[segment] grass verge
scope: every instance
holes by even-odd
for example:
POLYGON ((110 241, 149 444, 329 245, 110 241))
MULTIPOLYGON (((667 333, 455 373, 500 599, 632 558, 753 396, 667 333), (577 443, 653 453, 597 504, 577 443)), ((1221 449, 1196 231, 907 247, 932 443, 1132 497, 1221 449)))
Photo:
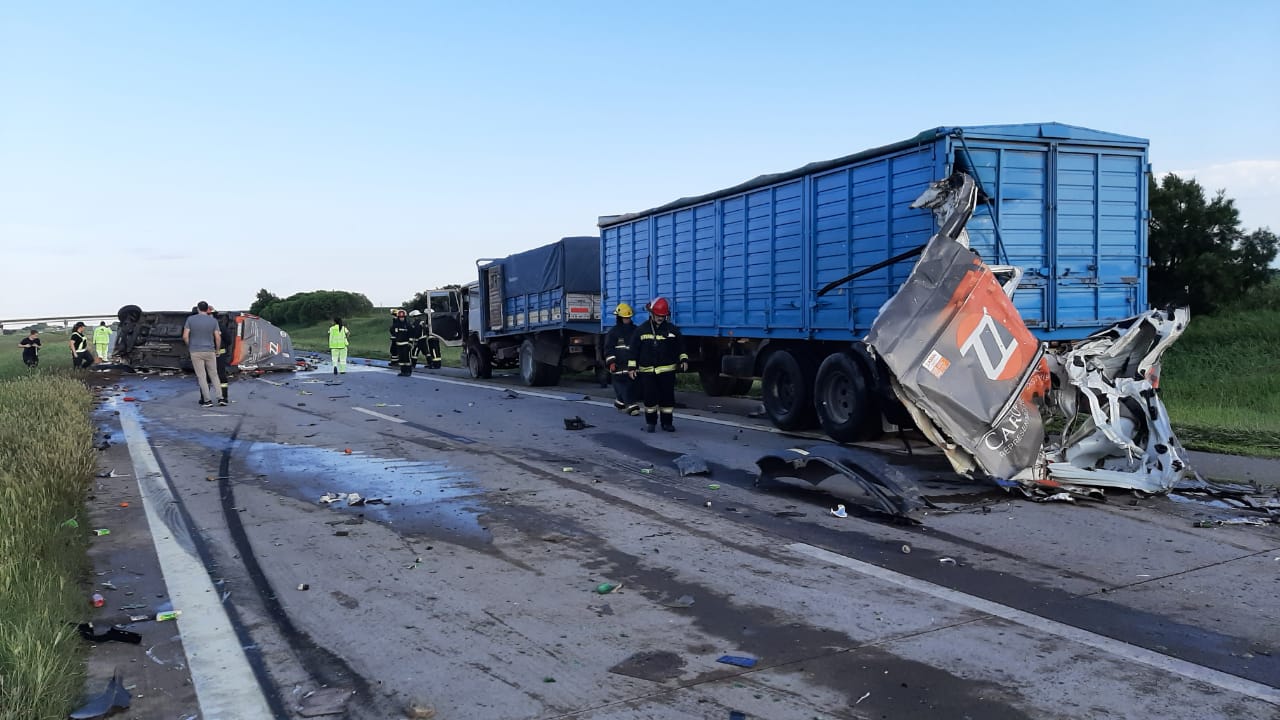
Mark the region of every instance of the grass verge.
POLYGON ((1250 310, 1234 309, 1211 316, 1193 318, 1187 329, 1164 356, 1161 392, 1180 440, 1189 448, 1228 453, 1280 457, 1280 308, 1250 310))
POLYGON ((6 347, 0 350, 0 599, 0 720, 64 719, 83 691, 85 649, 73 624, 86 618, 87 601, 79 584, 87 569, 88 529, 63 526, 64 521, 82 517, 95 460, 92 449, 93 429, 89 419, 91 396, 83 382, 60 368, 69 368, 69 359, 54 351, 42 356, 42 369, 32 372, 22 365, 18 349, 7 347, 14 336, 3 336, 6 347))

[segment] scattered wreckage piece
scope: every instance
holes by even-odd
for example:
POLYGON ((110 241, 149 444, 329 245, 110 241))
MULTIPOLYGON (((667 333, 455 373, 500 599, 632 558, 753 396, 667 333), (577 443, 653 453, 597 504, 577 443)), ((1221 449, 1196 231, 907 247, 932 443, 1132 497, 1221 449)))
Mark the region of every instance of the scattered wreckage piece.
POLYGON ((757 486, 787 478, 806 481, 816 486, 833 477, 844 477, 860 488, 864 495, 846 498, 850 502, 894 517, 915 520, 911 514, 925 506, 918 486, 901 468, 889 462, 887 457, 874 451, 853 447, 829 445, 817 445, 807 449, 793 448, 761 456, 756 462, 760 471, 756 481, 757 486))
POLYGON ((1187 309, 1149 311, 1051 351, 1031 334, 1011 300, 1022 274, 1018 267, 987 265, 969 246, 965 225, 977 203, 976 183, 962 172, 931 185, 912 207, 931 207, 938 217, 939 232, 930 238, 906 282, 882 308, 864 342, 891 372, 892 388, 924 435, 942 450, 955 470, 966 477, 988 477, 1004 488, 1017 488, 1031 495, 1098 497, 1097 488, 1121 488, 1156 494, 1169 492, 1177 483, 1192 474, 1158 394, 1161 355, 1188 325, 1187 309), (1067 423, 1061 441, 1046 448, 1045 412, 1062 412, 1067 423))
POLYGON ((71 720, 92 720, 109 716, 119 710, 129 709, 131 702, 132 696, 125 688, 118 675, 114 674, 102 693, 90 699, 82 706, 68 715, 71 720))
POLYGON ((703 475, 711 475, 711 470, 705 459, 695 455, 686 454, 679 456, 672 461, 676 467, 680 476, 703 475))

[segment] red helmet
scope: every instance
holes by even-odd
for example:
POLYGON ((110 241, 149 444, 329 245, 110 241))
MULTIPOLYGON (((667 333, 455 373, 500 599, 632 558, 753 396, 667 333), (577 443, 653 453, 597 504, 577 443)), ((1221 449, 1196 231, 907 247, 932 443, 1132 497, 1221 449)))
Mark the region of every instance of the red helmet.
POLYGON ((652 315, 663 317, 670 317, 670 310, 668 301, 663 297, 658 297, 649 304, 649 310, 652 315))

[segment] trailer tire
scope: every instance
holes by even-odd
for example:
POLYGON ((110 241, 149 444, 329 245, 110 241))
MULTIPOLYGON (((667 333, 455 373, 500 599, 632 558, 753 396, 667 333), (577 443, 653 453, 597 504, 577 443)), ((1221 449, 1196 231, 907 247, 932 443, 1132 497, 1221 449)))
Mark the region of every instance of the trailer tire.
POLYGON ((813 373, 811 365, 803 355, 798 356, 789 350, 780 350, 771 354, 766 361, 762 375, 763 403, 767 414, 774 425, 783 430, 798 430, 813 427, 815 421, 813 399, 813 373))
POLYGON ((827 357, 819 368, 814 387, 814 406, 820 425, 825 433, 837 442, 851 442, 866 439, 875 435, 880 427, 880 410, 876 395, 873 390, 867 373, 858 359, 848 352, 838 352, 827 357))
POLYGON ((121 323, 127 323, 131 324, 136 323, 141 319, 142 309, 136 305, 125 305, 118 310, 117 317, 121 323))
POLYGON ((519 364, 521 380, 528 386, 536 386, 555 385, 560 379, 560 367, 538 362, 535 358, 535 346, 532 338, 525 338, 521 344, 519 352, 519 364))
POLYGON ((486 349, 473 346, 467 350, 467 367, 471 376, 476 379, 489 379, 492 375, 492 364, 486 349))

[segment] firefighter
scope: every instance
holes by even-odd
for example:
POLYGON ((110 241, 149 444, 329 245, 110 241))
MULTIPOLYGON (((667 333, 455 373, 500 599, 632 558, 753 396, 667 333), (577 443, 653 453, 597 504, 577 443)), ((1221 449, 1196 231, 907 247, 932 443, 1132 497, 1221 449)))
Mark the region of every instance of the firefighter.
POLYGON ((634 353, 628 363, 629 374, 632 379, 640 378, 647 432, 654 432, 660 418, 663 431, 674 432, 673 423, 675 400, 676 373, 688 371, 688 359, 679 329, 670 321, 669 301, 659 296, 646 307, 651 317, 635 331, 634 353))
POLYGON ((614 404, 616 409, 633 416, 638 415, 641 407, 636 400, 637 387, 629 372, 629 362, 633 356, 632 347, 636 330, 633 320, 634 312, 630 305, 624 302, 618 304, 614 313, 616 321, 606 336, 603 349, 606 354, 605 363, 610 374, 616 397, 614 404))
POLYGON ((105 321, 101 321, 99 326, 94 329, 93 338, 96 351, 99 362, 105 362, 108 358, 110 338, 111 332, 105 321))
POLYGON ((234 319, 228 316, 219 314, 211 305, 208 313, 218 321, 221 338, 221 343, 216 352, 216 369, 219 382, 220 396, 218 402, 219 406, 227 406, 229 402, 229 380, 228 361, 235 342, 236 330, 234 319))
POLYGON ((76 322, 69 339, 69 347, 71 352, 73 368, 87 368, 93 365, 93 357, 89 349, 89 343, 84 331, 86 326, 84 322, 76 322))
MULTIPOLYGON (((427 354, 427 347, 424 324, 421 318, 422 313, 417 308, 408 312, 410 332, 411 354, 411 371, 416 368, 419 356, 427 354)), ((424 367, 429 367, 429 362, 424 359, 424 367)))
POLYGON ((390 330, 393 362, 399 369, 399 375, 403 377, 411 376, 412 372, 411 347, 411 327, 405 310, 397 308, 390 330))

